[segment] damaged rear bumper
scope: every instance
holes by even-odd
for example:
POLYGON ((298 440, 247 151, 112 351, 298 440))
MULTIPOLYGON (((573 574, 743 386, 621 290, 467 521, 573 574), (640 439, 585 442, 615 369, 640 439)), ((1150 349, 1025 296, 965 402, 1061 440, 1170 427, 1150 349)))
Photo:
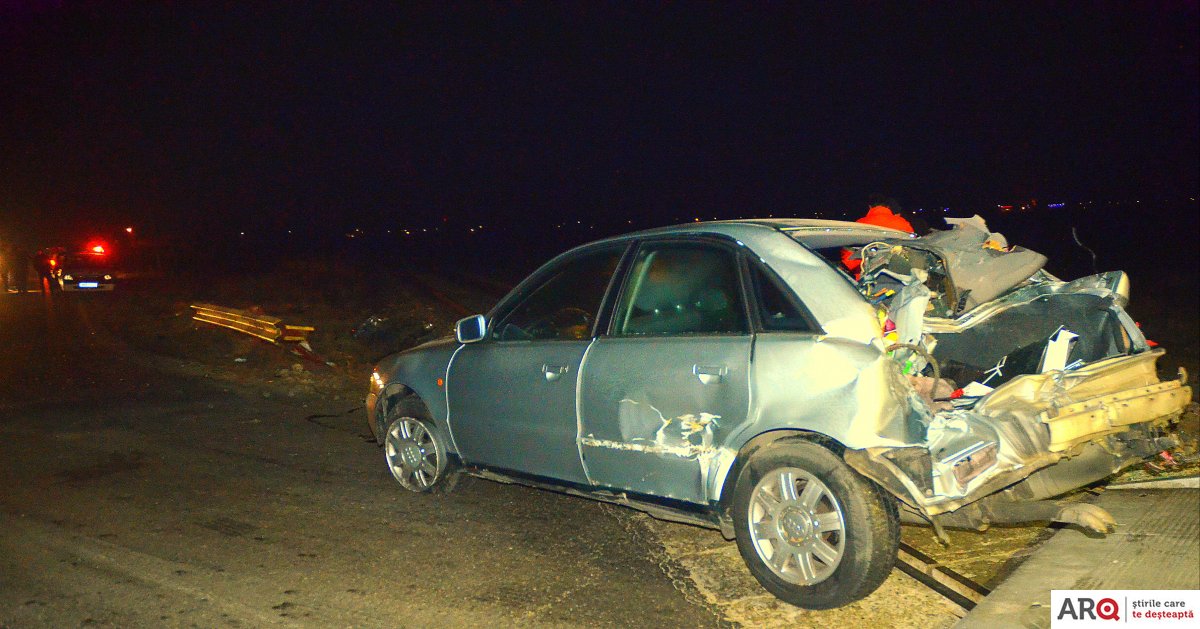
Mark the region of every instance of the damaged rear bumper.
POLYGON ((1192 398, 1183 373, 1179 380, 1159 381, 1154 364, 1164 352, 1157 350, 1102 360, 1073 371, 1058 371, 1020 376, 1002 385, 969 410, 960 409, 936 414, 929 425, 925 442, 908 447, 878 447, 845 450, 846 463, 891 492, 924 518, 951 526, 982 527, 989 523, 1064 519, 1053 516, 1048 506, 1033 506, 1048 498, 1097 481, 1174 445, 1166 430, 1167 424, 1178 417, 1192 398))

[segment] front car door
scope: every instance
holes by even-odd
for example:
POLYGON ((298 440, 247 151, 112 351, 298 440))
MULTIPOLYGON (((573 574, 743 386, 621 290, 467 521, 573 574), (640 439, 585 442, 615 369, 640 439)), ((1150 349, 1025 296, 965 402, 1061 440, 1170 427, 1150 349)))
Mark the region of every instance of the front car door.
POLYGON ((583 484, 587 481, 579 456, 576 399, 580 363, 593 337, 594 327, 601 304, 626 245, 622 244, 586 249, 554 262, 539 272, 493 314, 485 340, 462 346, 449 365, 446 385, 451 433, 458 451, 464 462, 583 484))
POLYGON ((722 436, 745 422, 749 404, 749 370, 752 341, 736 251, 718 242, 661 240, 642 244, 634 257, 612 317, 609 334, 599 336, 586 355, 580 388, 580 445, 590 479, 596 485, 698 503, 706 501, 705 479, 722 436))

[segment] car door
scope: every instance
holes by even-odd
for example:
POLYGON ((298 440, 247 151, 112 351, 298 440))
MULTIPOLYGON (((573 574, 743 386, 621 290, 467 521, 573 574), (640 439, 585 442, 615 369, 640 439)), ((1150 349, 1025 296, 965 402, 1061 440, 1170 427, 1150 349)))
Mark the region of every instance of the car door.
POLYGON ((484 341, 463 345, 452 359, 446 380, 450 426, 459 455, 465 462, 579 483, 586 483, 577 442, 576 398, 580 363, 592 339, 597 313, 626 245, 609 245, 582 251, 547 266, 495 312, 484 341))
POLYGON ((705 501, 705 474, 723 435, 746 421, 749 402, 749 369, 752 341, 735 250, 717 242, 664 240, 642 243, 633 259, 612 316, 609 333, 598 337, 588 352, 583 368, 580 395, 581 430, 580 444, 589 478, 596 485, 700 503, 705 501))

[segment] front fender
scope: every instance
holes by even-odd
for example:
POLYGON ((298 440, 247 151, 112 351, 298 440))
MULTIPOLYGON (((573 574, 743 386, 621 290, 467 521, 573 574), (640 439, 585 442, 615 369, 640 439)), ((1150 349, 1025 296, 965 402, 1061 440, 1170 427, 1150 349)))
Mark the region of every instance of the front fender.
POLYGON ((390 356, 380 361, 375 368, 366 403, 369 424, 377 439, 382 431, 381 415, 386 409, 389 400, 394 401, 412 395, 420 399, 428 410, 435 427, 446 436, 451 450, 456 453, 447 420, 447 405, 445 380, 450 359, 460 346, 452 337, 430 342, 390 356))

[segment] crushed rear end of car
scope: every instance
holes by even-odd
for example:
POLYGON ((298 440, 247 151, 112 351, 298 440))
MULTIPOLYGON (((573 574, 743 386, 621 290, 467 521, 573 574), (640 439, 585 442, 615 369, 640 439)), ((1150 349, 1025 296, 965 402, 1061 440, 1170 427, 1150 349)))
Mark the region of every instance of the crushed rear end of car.
POLYGON ((983 529, 992 524, 1058 520, 1105 532, 1115 523, 1109 514, 1089 504, 1051 499, 1158 456, 1167 457, 1178 444, 1171 427, 1193 396, 1181 369, 1178 379, 1160 379, 1156 363, 1165 351, 1152 348, 1125 310, 1130 283, 1123 272, 1111 272, 1065 282, 1044 271, 1045 256, 1008 244, 979 220, 952 221, 953 229, 922 238, 871 243, 861 248, 863 274, 856 281, 862 295, 878 309, 885 347, 911 386, 909 403, 925 427, 923 439, 907 445, 846 449, 845 461, 901 499, 907 513, 940 526, 983 529))

